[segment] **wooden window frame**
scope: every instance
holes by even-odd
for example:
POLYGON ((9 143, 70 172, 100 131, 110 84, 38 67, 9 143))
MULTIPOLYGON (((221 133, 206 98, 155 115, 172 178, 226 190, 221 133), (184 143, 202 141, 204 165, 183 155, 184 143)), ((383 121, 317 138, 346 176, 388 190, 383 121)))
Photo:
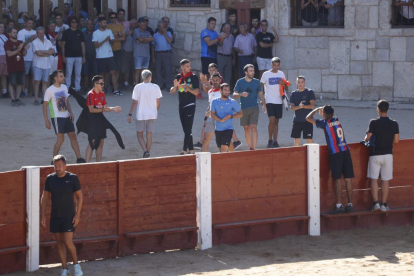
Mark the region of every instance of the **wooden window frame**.
POLYGON ((345 12, 346 6, 344 2, 344 24, 340 26, 329 26, 327 20, 324 25, 312 26, 303 26, 300 18, 301 8, 300 9, 301 0, 290 0, 290 16, 291 14, 290 23, 290 28, 327 28, 344 29, 345 21, 345 12))
MULTIPOLYGON (((169 7, 176 8, 184 7, 187 8, 196 8, 194 9, 201 8, 210 8, 211 6, 211 0, 196 0, 194 1, 206 2, 210 2, 207 4, 193 4, 183 3, 184 1, 186 2, 189 0, 169 0, 169 7)), ((193 1, 195 0, 191 0, 193 1)))

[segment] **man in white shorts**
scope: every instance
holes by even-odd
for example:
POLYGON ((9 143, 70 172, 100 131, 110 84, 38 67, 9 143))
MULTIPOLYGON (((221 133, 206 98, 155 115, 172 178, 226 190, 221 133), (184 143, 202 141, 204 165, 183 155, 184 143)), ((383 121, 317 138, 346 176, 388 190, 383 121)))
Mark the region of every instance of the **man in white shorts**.
POLYGON ((392 154, 393 143, 399 143, 399 127, 398 123, 387 116, 387 114, 389 107, 389 103, 384 100, 380 100, 377 104, 377 112, 379 117, 371 120, 365 138, 365 142, 369 141, 371 145, 370 150, 370 155, 368 165, 367 177, 371 179, 371 191, 374 202, 373 211, 386 211, 391 210, 387 204, 387 200, 389 192, 389 182, 393 177, 393 152, 392 154), (381 189, 382 199, 381 204, 378 200, 378 179, 381 175, 382 191, 381 189))
POLYGON ((275 29, 276 28, 272 27, 274 34, 267 32, 268 24, 267 20, 262 20, 260 23, 260 27, 261 31, 256 34, 257 50, 257 57, 256 59, 260 75, 260 79, 266 70, 270 70, 272 68, 271 64, 271 60, 273 56, 272 50, 274 43, 278 43, 279 39, 275 29))
POLYGON ((131 123, 132 119, 132 114, 137 106, 138 106, 136 114, 136 128, 138 141, 144 151, 143 158, 149 158, 152 144, 152 135, 155 130, 155 126, 160 105, 160 99, 162 95, 160 88, 158 85, 151 83, 152 79, 152 72, 146 69, 142 71, 141 76, 143 82, 135 86, 133 91, 132 98, 133 102, 128 117, 128 123, 131 123), (144 132, 146 132, 146 142, 144 138, 144 132))

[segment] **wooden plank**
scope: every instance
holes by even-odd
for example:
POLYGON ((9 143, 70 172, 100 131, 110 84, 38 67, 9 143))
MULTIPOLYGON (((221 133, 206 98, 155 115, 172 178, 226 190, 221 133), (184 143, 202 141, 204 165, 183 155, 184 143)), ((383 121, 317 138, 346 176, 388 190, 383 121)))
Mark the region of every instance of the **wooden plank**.
POLYGON ((130 7, 130 12, 128 14, 130 17, 130 19, 137 19, 137 1, 131 0, 130 3, 131 4, 130 7))
POLYGON ((169 222, 162 222, 162 221, 150 224, 141 225, 135 224, 126 224, 124 230, 126 233, 133 232, 150 231, 155 230, 168 229, 172 227, 177 228, 182 227, 186 227, 190 225, 196 226, 197 224, 194 215, 194 219, 185 220, 179 221, 177 221, 172 224, 169 222))
POLYGON ((28 250, 30 248, 27 246, 17 246, 19 247, 15 247, 4 249, 0 249, 0 255, 8 254, 10 253, 23 252, 28 250))
POLYGON ((127 172, 126 171, 125 179, 145 178, 149 177, 168 176, 172 175, 189 174, 194 174, 195 177, 195 169, 196 171, 195 165, 191 164, 192 165, 185 165, 162 167, 155 168, 142 170, 131 170, 127 172))
POLYGON ((28 14, 29 18, 33 18, 34 12, 34 1, 32 0, 27 0, 28 10, 28 14))
POLYGON ((160 205, 174 203, 183 203, 196 200, 196 196, 195 193, 184 193, 186 194, 177 195, 173 194, 169 195, 142 197, 139 198, 139 201, 135 201, 131 200, 125 201, 124 206, 126 208, 136 208, 145 206, 160 205))
POLYGON ((108 0, 102 0, 102 12, 106 12, 108 9, 108 0))
POLYGON ((160 230, 146 231, 131 233, 124 233, 124 236, 127 238, 133 238, 143 236, 163 235, 175 233, 179 233, 184 232, 194 231, 198 230, 198 227, 194 226, 190 226, 192 227, 187 227, 173 228, 160 230))
POLYGON ((1 222, 0 229, 0 249, 5 249, 18 246, 22 246, 26 245, 26 226, 25 222, 11 223, 7 223, 1 222))
POLYGON ((88 1, 88 19, 93 20, 95 20, 94 15, 94 1, 88 1))
POLYGON ((12 12, 13 20, 14 18, 15 22, 18 17, 18 13, 19 9, 18 0, 12 0, 12 4, 13 8, 11 12, 12 12))
POLYGON ((215 229, 223 229, 236 227, 243 226, 249 226, 265 224, 270 224, 287 222, 296 221, 306 221, 310 219, 310 217, 308 216, 296 216, 292 217, 275 218, 269 219, 255 220, 239 222, 231 223, 217 224, 213 225, 214 230, 215 229))
POLYGON ((193 211, 188 211, 177 213, 167 214, 163 214, 151 216, 141 217, 125 217, 124 222, 124 226, 125 232, 132 232, 128 229, 134 228, 139 230, 132 231, 137 231, 152 230, 163 229, 174 228, 182 226, 182 223, 185 222, 192 221, 195 226, 196 222, 196 210, 193 211), (161 228, 146 227, 153 225, 165 225, 161 228))
POLYGON ((79 18, 79 14, 80 8, 81 8, 79 4, 81 4, 79 0, 73 0, 72 3, 72 7, 74 15, 75 16, 79 18))
POLYGON ((213 217, 213 224, 227 223, 260 219, 277 218, 282 217, 307 215, 307 199, 305 194, 303 195, 295 195, 261 198, 244 200, 232 201, 213 203, 212 207, 213 217))
MULTIPOLYGON (((125 201, 124 192, 124 184, 125 186, 124 175, 125 171, 124 168, 125 164, 122 161, 118 163, 118 186, 117 184, 118 190, 117 200, 118 216, 118 227, 117 231, 119 237, 120 236, 124 233, 124 209, 125 209, 124 205, 125 201)), ((117 249, 118 255, 121 255, 123 246, 124 246, 124 242, 122 238, 121 238, 118 244, 118 248, 117 249)))
POLYGON ((125 169, 126 171, 133 170, 140 170, 148 168, 167 167, 173 166, 190 165, 194 165, 195 167, 196 162, 194 154, 189 156, 179 156, 160 158, 143 159, 137 160, 132 160, 124 161, 125 165, 125 169))
POLYGON ((196 183, 196 177, 194 172, 194 174, 189 174, 168 175, 164 176, 158 176, 142 178, 127 179, 126 180, 124 176, 125 186, 125 190, 132 188, 140 187, 140 188, 156 186, 174 185, 178 184, 191 183, 196 183))
POLYGON ((177 194, 193 192, 195 193, 196 190, 195 183, 186 183, 182 184, 162 186, 156 186, 141 188, 139 187, 126 190, 128 191, 125 195, 125 200, 127 201, 131 199, 132 198, 137 200, 141 197, 155 196, 160 195, 164 195, 177 194))
POLYGON ((139 208, 125 208, 124 213, 125 217, 140 217, 156 215, 161 214, 166 214, 180 212, 188 211, 192 211, 196 209, 197 208, 195 200, 190 202, 182 204, 180 204, 175 203, 162 205, 157 205, 143 206, 139 208))
MULTIPOLYGON (((84 244, 100 242, 115 241, 119 239, 120 238, 116 235, 111 235, 109 236, 104 236, 88 238, 83 238, 73 239, 73 243, 76 244, 84 244)), ((43 247, 47 247, 56 246, 58 242, 54 241, 48 241, 46 242, 40 242, 40 246, 43 247)))
POLYGON ((63 16, 64 10, 64 0, 58 0, 58 6, 59 14, 60 12, 63 16))
POLYGON ((123 3, 122 2, 124 1, 120 0, 117 0, 117 11, 115 11, 116 13, 119 9, 123 8, 123 3))

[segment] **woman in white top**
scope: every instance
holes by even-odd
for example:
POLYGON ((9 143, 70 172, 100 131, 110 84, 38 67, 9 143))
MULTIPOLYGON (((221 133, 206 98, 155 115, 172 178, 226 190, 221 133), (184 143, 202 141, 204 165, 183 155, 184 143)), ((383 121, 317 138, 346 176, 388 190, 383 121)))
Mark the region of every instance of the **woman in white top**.
POLYGON ((5 42, 9 39, 5 36, 5 25, 4 23, 0 23, 0 73, 1 79, 2 93, 4 96, 7 92, 7 77, 8 73, 7 69, 6 54, 4 48, 4 46, 5 42))

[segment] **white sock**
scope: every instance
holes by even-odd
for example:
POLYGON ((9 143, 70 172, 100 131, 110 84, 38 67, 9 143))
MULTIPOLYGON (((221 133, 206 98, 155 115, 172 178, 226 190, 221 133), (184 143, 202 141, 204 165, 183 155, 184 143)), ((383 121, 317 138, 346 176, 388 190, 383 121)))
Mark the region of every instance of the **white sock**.
POLYGON ((128 86, 128 82, 124 82, 124 85, 127 86, 128 86))
POLYGON ((336 208, 338 208, 342 207, 342 204, 336 204, 336 208))
POLYGON ((348 206, 353 206, 352 203, 348 203, 348 206))
POLYGON ((2 89, 4 95, 5 94, 7 93, 7 89, 2 89))
POLYGON ((25 87, 24 91, 27 95, 28 92, 28 89, 26 88, 25 87))

